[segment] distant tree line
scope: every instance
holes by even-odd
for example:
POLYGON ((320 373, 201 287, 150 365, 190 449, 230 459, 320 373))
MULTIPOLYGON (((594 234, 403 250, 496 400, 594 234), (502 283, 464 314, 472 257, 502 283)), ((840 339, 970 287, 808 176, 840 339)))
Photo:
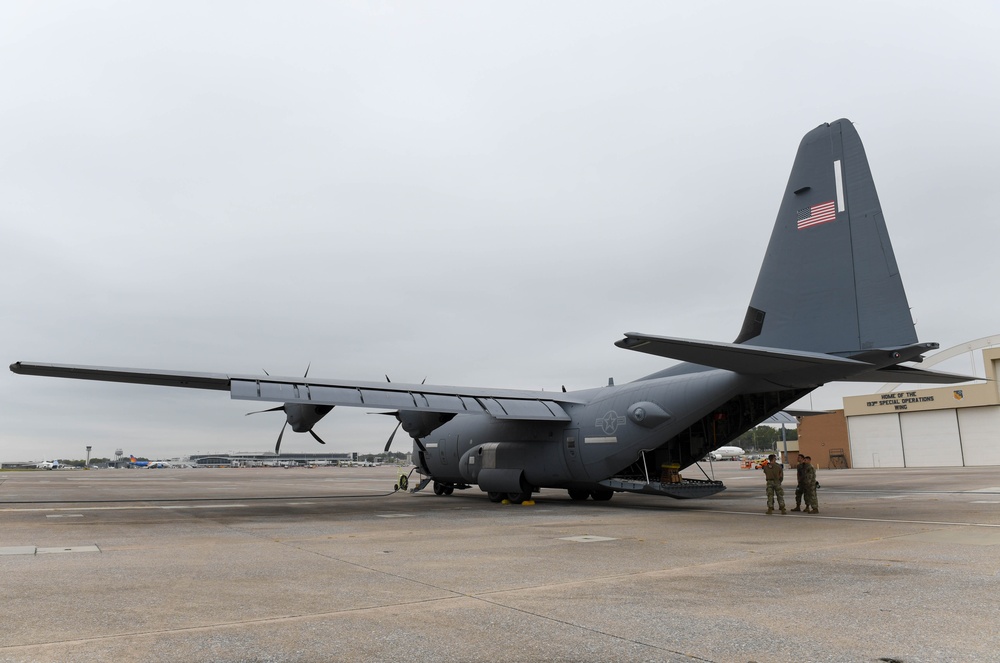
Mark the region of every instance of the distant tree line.
MULTIPOLYGON (((732 443, 750 452, 769 450, 777 450, 782 440, 781 429, 766 425, 760 425, 744 433, 732 443)), ((785 428, 785 440, 797 440, 797 428, 785 428)))
MULTIPOLYGON (((60 465, 79 467, 81 468, 86 466, 86 461, 82 459, 59 459, 60 465)), ((90 459, 90 465, 106 465, 114 461, 112 460, 114 459, 108 458, 95 457, 90 459)), ((140 456, 136 456, 136 461, 149 461, 150 459, 140 456)), ((125 460, 128 460, 129 456, 125 456, 125 460)))
POLYGON ((390 452, 384 453, 359 455, 359 461, 374 463, 376 462, 387 463, 402 462, 406 460, 408 454, 401 452, 390 452))

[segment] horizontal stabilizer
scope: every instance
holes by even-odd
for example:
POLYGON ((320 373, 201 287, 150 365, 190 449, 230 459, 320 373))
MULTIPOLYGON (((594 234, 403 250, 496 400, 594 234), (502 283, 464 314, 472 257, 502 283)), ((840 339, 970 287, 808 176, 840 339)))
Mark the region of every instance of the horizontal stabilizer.
POLYGON ((614 343, 619 347, 663 357, 726 370, 745 375, 773 378, 784 377, 794 374, 808 374, 807 384, 816 384, 871 370, 870 364, 827 354, 725 343, 627 333, 625 338, 614 343))
MULTIPOLYGON (((938 373, 894 364, 882 368, 869 362, 820 353, 764 347, 627 333, 625 338, 616 342, 618 347, 770 380, 788 385, 805 386, 822 384, 833 381, 893 381, 915 383, 950 384, 978 379, 974 377, 938 373)), ((865 358, 913 357, 913 352, 903 354, 886 350, 874 350, 865 354, 865 358)))
POLYGON ((849 381, 910 384, 954 384, 984 379, 979 377, 935 372, 912 367, 896 365, 871 371, 851 377, 849 381))

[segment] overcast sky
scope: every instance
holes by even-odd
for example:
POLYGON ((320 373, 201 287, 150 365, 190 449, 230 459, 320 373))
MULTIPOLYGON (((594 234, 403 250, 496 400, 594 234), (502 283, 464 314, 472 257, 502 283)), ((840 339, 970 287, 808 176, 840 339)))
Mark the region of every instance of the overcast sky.
MULTIPOLYGON (((310 376, 512 388, 578 389, 634 379, 665 367, 666 361, 612 346, 627 331, 730 342, 738 334, 799 140, 812 127, 844 116, 854 121, 864 141, 920 338, 946 347, 1000 332, 993 294, 1000 277, 994 242, 1000 205, 1000 49, 995 45, 1000 6, 993 2, 922 3, 410 2, 24 2, 0 4, 0 341, 5 365, 18 360, 236 373, 301 374, 311 361, 310 376)), ((214 392, 18 376, 0 372, 0 461, 83 457, 112 455, 115 449, 149 457, 274 448, 281 414, 242 415, 261 406, 214 392)), ((286 435, 283 451, 380 451, 394 421, 339 407, 315 428, 331 444, 321 448, 307 435, 286 435)), ((839 407, 843 389, 815 393, 813 407, 839 407)))

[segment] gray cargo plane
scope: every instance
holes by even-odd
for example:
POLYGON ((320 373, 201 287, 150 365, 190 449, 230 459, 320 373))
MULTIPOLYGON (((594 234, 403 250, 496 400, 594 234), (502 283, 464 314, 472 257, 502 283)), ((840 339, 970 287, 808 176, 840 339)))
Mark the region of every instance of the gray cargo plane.
POLYGON ((733 344, 629 333, 616 346, 683 362, 626 384, 562 393, 309 378, 217 374, 16 362, 10 370, 23 374, 228 391, 233 399, 278 402, 294 432, 307 432, 335 406, 390 410, 412 439, 416 469, 439 495, 476 485, 494 501, 524 501, 541 488, 564 488, 574 500, 608 500, 618 490, 686 498, 710 495, 725 488, 719 481, 680 479, 677 468, 686 468, 822 385, 835 380, 948 384, 973 379, 906 366, 939 345, 918 341, 863 146, 852 122, 842 119, 810 131, 801 141, 742 328, 733 344))

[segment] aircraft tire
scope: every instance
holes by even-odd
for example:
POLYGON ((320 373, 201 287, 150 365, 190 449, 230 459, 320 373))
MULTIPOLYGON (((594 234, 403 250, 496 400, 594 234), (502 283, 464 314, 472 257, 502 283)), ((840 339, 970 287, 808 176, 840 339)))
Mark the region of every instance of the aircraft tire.
POLYGON ((440 496, 444 495, 444 486, 436 480, 433 484, 433 490, 434 494, 440 496))
POLYGON ((499 503, 503 501, 506 497, 506 493, 496 492, 488 492, 488 497, 491 502, 495 503, 499 503))
POLYGON ((522 492, 518 493, 508 493, 507 498, 510 502, 516 504, 520 504, 525 501, 529 501, 531 498, 531 492, 522 492))
POLYGON ((452 495, 454 491, 454 487, 452 486, 448 485, 443 487, 443 495, 448 496, 452 495))
POLYGON ((571 499, 575 501, 583 501, 589 498, 591 494, 591 491, 580 489, 568 489, 568 493, 571 499))
POLYGON ((591 491, 592 498, 596 501, 607 501, 611 499, 614 495, 614 491, 609 489, 602 489, 598 490, 591 491))

